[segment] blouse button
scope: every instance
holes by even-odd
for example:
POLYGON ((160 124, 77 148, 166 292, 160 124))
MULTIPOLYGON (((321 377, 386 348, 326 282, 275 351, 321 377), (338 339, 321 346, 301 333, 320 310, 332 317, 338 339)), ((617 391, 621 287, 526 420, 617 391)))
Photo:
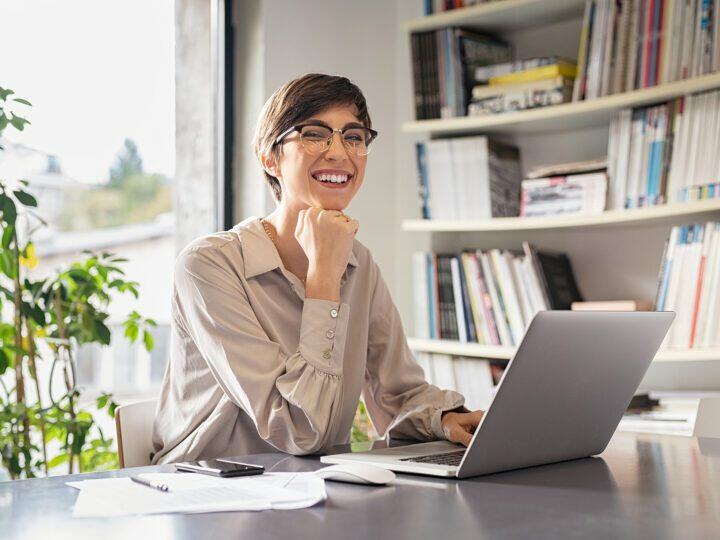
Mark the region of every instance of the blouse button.
POLYGON ((326 337, 329 339, 331 339, 335 336, 335 332, 332 330, 328 330, 326 333, 326 337))
POLYGON ((338 314, 338 310, 334 308, 332 310, 331 308, 330 314, 332 318, 337 318, 338 314))
POLYGON ((330 359, 331 357, 331 351, 329 350, 325 350, 323 353, 323 358, 326 359, 330 359))

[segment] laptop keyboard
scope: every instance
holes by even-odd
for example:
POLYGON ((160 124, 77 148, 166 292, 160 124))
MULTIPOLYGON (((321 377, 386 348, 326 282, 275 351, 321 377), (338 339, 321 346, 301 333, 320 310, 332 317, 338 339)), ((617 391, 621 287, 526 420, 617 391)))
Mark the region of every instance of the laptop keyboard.
POLYGON ((458 451, 446 453, 404 458, 400 459, 400 461, 423 463, 428 463, 451 466, 458 466, 460 463, 465 452, 465 450, 458 451))

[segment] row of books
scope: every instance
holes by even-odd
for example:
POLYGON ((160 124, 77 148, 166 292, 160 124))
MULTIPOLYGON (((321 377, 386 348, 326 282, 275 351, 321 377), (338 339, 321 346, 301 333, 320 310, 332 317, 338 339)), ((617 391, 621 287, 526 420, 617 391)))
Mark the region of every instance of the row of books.
POLYGON ((428 15, 474 5, 483 4, 500 0, 424 0, 424 15, 428 15))
POLYGON ((518 148, 481 136, 473 136, 434 140, 416 143, 416 154, 422 214, 424 219, 461 219, 465 218, 488 219, 492 217, 517 216, 519 212, 520 188, 522 173, 518 148))
POLYGON ((643 88, 718 71, 720 67, 720 40, 717 35, 720 24, 720 6, 718 0, 586 0, 578 59, 578 76, 575 82, 573 100, 591 99, 611 94, 643 88))
POLYGON ((476 81, 487 84, 479 84, 472 88, 471 102, 468 107, 468 115, 473 116, 522 110, 560 104, 571 100, 576 69, 574 62, 558 57, 540 57, 521 61, 511 62, 475 69, 476 81))
POLYGON ((670 348, 703 348, 720 346, 720 221, 673 227, 669 238, 666 243, 660 270, 656 302, 656 310, 676 311, 676 317, 669 332, 664 345, 670 348))
POLYGON ((610 179, 609 209, 617 209, 649 206, 670 202, 682 202, 720 196, 717 184, 720 180, 720 159, 716 150, 720 141, 720 91, 712 91, 680 98, 657 105, 620 111, 611 120, 608 145, 608 172, 610 179))
POLYGON ((440 388, 457 391, 465 397, 465 406, 471 410, 486 410, 493 396, 496 386, 500 379, 504 367, 500 364, 477 358, 461 357, 433 353, 415 352, 415 359, 422 368, 427 382, 440 388))
POLYGON ((439 118, 446 118, 466 115, 470 92, 474 84, 474 75, 476 68, 507 61, 512 58, 512 48, 506 43, 497 39, 465 29, 452 27, 443 29, 411 34, 411 45, 413 80, 416 116, 417 120, 439 118))
POLYGON ((539 251, 524 242, 522 254, 500 249, 465 251, 459 254, 440 254, 421 252, 414 254, 413 261, 414 295, 416 312, 415 333, 421 338, 457 340, 492 345, 515 346, 520 342, 527 326, 537 311, 549 309, 569 309, 573 302, 582 300, 574 276, 569 258, 563 253, 539 251))

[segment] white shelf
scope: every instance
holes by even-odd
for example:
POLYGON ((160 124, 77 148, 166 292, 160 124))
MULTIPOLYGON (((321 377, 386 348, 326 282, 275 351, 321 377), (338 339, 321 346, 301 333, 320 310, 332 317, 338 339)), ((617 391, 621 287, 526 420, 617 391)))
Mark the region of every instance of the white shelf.
POLYGON ((451 134, 472 133, 530 133, 577 129, 596 126, 608 125, 613 114, 618 110, 660 102, 684 95, 720 87, 720 73, 711 74, 643 89, 582 101, 521 111, 472 117, 463 117, 415 121, 403 123, 403 131, 410 133, 451 134))
POLYGON ((451 26, 459 26, 486 31, 500 32, 538 26, 544 24, 582 16, 585 0, 502 0, 474 6, 446 11, 422 17, 409 21, 403 25, 404 29, 410 32, 426 31, 451 26))
MULTIPOLYGON (((408 343, 411 349, 416 351, 485 358, 489 359, 508 360, 514 355, 515 349, 511 347, 484 345, 473 343, 464 343, 456 341, 412 338, 408 338, 408 343)), ((701 361, 720 361, 720 349, 670 349, 659 351, 654 360, 656 362, 701 361)))
POLYGON ((484 232, 546 230, 568 228, 584 228, 607 227, 619 225, 640 224, 677 221, 679 218, 720 211, 720 199, 704 200, 634 209, 607 211, 601 214, 593 216, 524 217, 495 218, 487 220, 404 220, 401 225, 404 231, 447 232, 484 232))
POLYGON ((463 343, 458 341, 414 338, 407 338, 408 344, 412 350, 424 352, 448 354, 462 356, 468 356, 506 360, 510 359, 516 350, 512 347, 507 347, 492 345, 484 345, 476 343, 463 343))

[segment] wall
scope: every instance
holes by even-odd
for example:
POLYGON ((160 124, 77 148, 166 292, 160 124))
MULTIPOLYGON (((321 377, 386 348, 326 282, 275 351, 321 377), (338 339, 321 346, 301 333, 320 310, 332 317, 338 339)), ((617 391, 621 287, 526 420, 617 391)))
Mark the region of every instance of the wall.
POLYGON ((237 175, 235 190, 238 194, 236 222, 250 215, 262 215, 273 208, 273 204, 254 158, 248 151, 251 136, 248 121, 253 126, 262 104, 281 84, 310 71, 346 75, 364 91, 375 128, 380 134, 369 157, 364 186, 346 212, 361 221, 358 239, 370 248, 392 290, 395 290, 395 240, 400 226, 395 207, 396 185, 396 134, 399 127, 395 113, 396 55, 396 39, 398 32, 394 3, 380 0, 358 2, 350 0, 307 0, 300 2, 281 0, 260 1, 242 2, 235 17, 240 48, 236 49, 238 59, 249 52, 251 60, 237 63, 239 113, 236 129, 239 134, 236 152, 240 160, 236 165, 237 175), (258 199, 257 185, 262 185, 263 199, 258 199), (258 47, 264 52, 259 60, 256 56, 258 47), (263 99, 256 99, 258 91, 263 99))

